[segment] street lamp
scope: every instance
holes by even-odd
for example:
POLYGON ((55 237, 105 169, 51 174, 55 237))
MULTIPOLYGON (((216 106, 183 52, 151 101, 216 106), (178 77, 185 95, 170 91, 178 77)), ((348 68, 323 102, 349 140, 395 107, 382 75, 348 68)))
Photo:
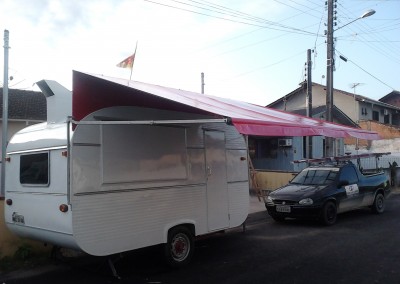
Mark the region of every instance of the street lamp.
MULTIPOLYGON (((332 116, 333 108, 333 82, 334 60, 334 39, 333 35, 334 31, 342 28, 356 21, 370 16, 375 14, 375 10, 369 10, 364 13, 359 17, 348 23, 340 27, 335 30, 333 29, 334 13, 334 0, 328 0, 328 12, 327 35, 327 65, 326 88, 326 121, 333 122, 333 114, 332 116)), ((334 156, 335 153, 334 148, 334 138, 326 137, 326 156, 334 156)))
POLYGON ((376 13, 376 11, 372 9, 371 9, 365 12, 359 17, 340 27, 333 31, 336 31, 356 21, 360 19, 362 19, 370 16, 376 13))

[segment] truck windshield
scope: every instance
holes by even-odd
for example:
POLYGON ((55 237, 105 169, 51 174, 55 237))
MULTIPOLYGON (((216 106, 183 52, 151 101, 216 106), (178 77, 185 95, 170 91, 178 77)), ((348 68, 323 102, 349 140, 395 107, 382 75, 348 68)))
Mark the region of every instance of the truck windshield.
POLYGON ((335 179, 338 173, 339 172, 334 169, 305 169, 296 176, 293 179, 290 183, 294 184, 309 185, 327 185, 333 182, 335 179))

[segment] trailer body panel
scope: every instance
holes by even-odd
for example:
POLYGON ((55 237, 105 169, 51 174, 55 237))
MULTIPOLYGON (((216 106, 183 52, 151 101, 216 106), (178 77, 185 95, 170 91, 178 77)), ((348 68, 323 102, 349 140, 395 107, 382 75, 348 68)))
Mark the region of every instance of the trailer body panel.
POLYGON ((176 123, 163 125, 141 124, 107 124, 106 121, 180 120, 213 119, 209 116, 137 107, 113 107, 96 111, 83 120, 94 124, 72 125, 68 123, 44 124, 40 127, 22 130, 11 141, 7 152, 12 161, 8 164, 6 198, 13 198, 13 205, 6 207, 6 221, 10 229, 20 235, 59 245, 81 250, 93 255, 108 255, 167 242, 169 229, 179 225, 192 225, 196 236, 240 225, 247 219, 249 204, 249 191, 247 149, 245 137, 236 131, 234 127, 225 123, 176 123), (19 170, 20 156, 36 154, 49 153, 48 183, 33 185, 22 184, 19 170), (16 212, 22 216, 29 216, 23 224, 11 216, 16 212), (67 212, 61 212, 60 205, 67 205, 67 212))

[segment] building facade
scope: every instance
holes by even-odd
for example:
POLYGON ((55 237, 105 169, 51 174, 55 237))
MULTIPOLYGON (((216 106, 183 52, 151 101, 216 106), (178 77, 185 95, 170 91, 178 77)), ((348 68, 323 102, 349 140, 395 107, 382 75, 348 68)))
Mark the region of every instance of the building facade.
MULTIPOLYGON (((394 126, 400 126, 400 94, 398 91, 394 91, 378 101, 359 95, 336 89, 334 89, 333 96, 333 106, 353 121, 353 124, 357 125, 361 120, 373 121, 384 124, 394 126)), ((306 83, 302 83, 300 87, 290 93, 268 105, 268 107, 283 110, 290 112, 295 112, 301 110, 305 110, 307 105, 307 88, 306 83)), ((315 83, 312 83, 312 100, 313 108, 324 106, 326 105, 326 86, 315 83)), ((343 124, 343 121, 338 121, 339 117, 334 115, 334 122, 341 123, 343 124)), ((324 113, 320 113, 318 117, 312 117, 323 119, 326 117, 324 113)))

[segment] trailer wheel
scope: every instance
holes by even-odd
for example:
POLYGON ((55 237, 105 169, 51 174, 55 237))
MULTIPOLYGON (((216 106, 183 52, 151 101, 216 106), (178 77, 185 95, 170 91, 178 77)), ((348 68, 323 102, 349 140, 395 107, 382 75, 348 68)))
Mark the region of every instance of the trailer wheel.
POLYGON ((187 227, 183 226, 179 226, 171 229, 168 234, 168 240, 165 246, 165 256, 167 264, 172 267, 177 268, 184 266, 189 263, 193 255, 194 251, 194 238, 192 233, 187 227))

